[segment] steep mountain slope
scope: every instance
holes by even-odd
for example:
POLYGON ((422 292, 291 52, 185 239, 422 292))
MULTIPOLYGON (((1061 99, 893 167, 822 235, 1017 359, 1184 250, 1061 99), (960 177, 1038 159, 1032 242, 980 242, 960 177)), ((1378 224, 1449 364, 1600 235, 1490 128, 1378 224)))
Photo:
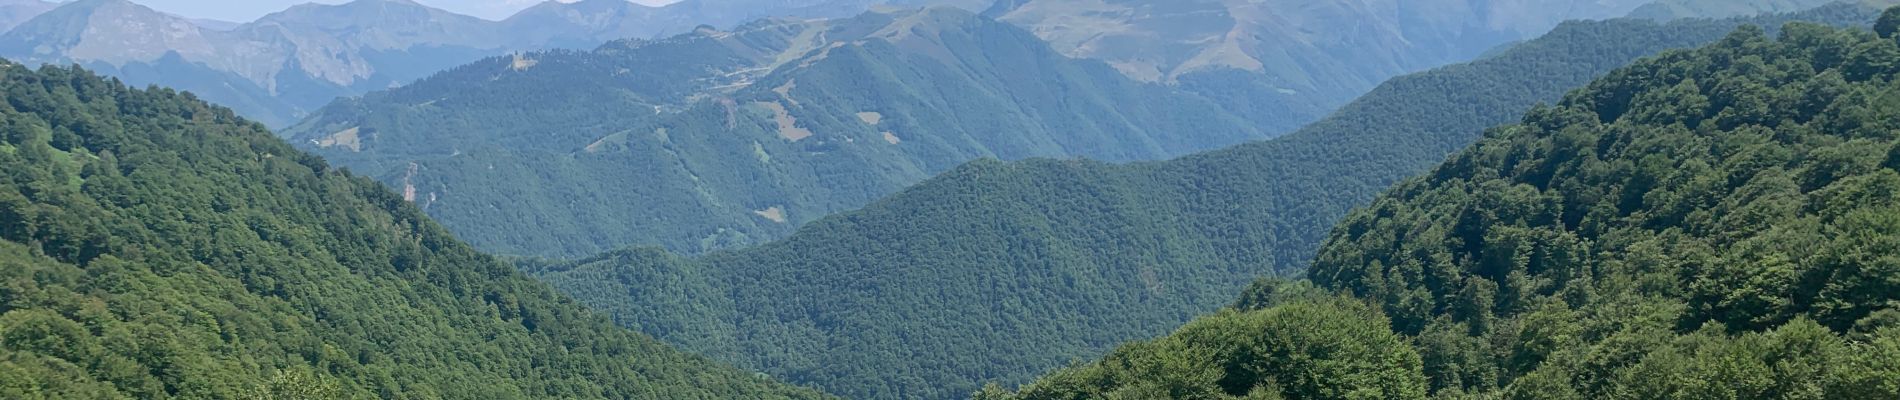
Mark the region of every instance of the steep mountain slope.
POLYGON ((1566 19, 1605 19, 1622 15, 1649 0, 1265 0, 1187 0, 1162 2, 1146 0, 1002 0, 985 14, 1022 26, 1050 42, 1067 55, 1104 60, 1134 78, 1155 81, 1175 81, 1202 71, 1241 70, 1263 75, 1282 90, 1300 93, 1303 100, 1330 105, 1343 104, 1390 77, 1471 59, 1500 44, 1537 37, 1566 19))
POLYGON ((515 255, 582 256, 632 244, 655 245, 690 253, 770 240, 822 215, 859 206, 975 158, 1082 157, 1110 160, 1158 159, 1269 137, 1318 116, 1319 111, 1295 107, 1271 108, 1280 94, 1237 75, 1204 86, 1220 92, 1133 82, 1100 63, 1064 58, 1028 33, 957 9, 872 11, 850 19, 817 21, 761 21, 730 32, 709 29, 658 41, 621 41, 590 52, 546 52, 487 59, 402 88, 337 103, 287 133, 338 165, 375 176, 404 191, 462 237, 486 249, 515 255))
POLYGON ((625 324, 700 353, 844 395, 861 398, 948 398, 965 396, 984 380, 1019 382, 1040 371, 1106 351, 1115 342, 1159 335, 1193 315, 1214 310, 1256 275, 1298 271, 1312 256, 1329 225, 1391 184, 1443 161, 1445 155, 1477 139, 1485 127, 1508 122, 1539 101, 1554 101, 1566 90, 1643 55, 1715 41, 1742 22, 1777 24, 1792 18, 1863 23, 1873 18, 1868 8, 1832 8, 1803 15, 1731 21, 1686 21, 1664 25, 1634 20, 1566 24, 1548 35, 1488 59, 1396 79, 1325 120, 1286 137, 1170 161, 1116 165, 1087 161, 973 162, 864 208, 814 221, 786 239, 762 246, 686 259, 654 250, 627 250, 570 263, 527 262, 523 268, 625 324))
POLYGON ((1791 24, 1774 40, 1758 28, 1744 27, 1708 48, 1668 54, 1624 68, 1551 106, 1534 109, 1519 123, 1502 127, 1423 177, 1408 181, 1345 219, 1331 234, 1307 275, 1318 290, 1356 296, 1357 300, 1329 300, 1298 284, 1259 284, 1231 310, 1191 324, 1169 338, 1124 347, 1102 361, 1063 371, 1012 394, 993 387, 976 398, 1074 399, 1163 394, 1178 398, 1494 398, 1893 398, 1900 393, 1900 242, 1900 96, 1895 87, 1900 71, 1899 7, 1888 12, 1880 35, 1808 24, 1791 24), (1349 326, 1280 322, 1309 313, 1339 314, 1349 326), (1385 338, 1394 333, 1407 336, 1399 345, 1385 338))
POLYGON ((140 398, 821 398, 817 393, 786 386, 667 348, 650 338, 622 330, 500 262, 462 244, 378 183, 329 170, 321 159, 296 150, 254 123, 170 89, 134 90, 80 70, 49 67, 34 71, 10 62, 0 69, 0 122, 0 305, 0 399, 140 398))

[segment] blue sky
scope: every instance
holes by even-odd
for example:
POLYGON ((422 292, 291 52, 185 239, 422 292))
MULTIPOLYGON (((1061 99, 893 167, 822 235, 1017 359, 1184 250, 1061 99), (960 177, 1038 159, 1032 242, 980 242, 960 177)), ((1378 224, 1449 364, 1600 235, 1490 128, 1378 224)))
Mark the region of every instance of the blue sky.
MULTIPOLYGON (((330 4, 343 3, 349 0, 130 0, 161 11, 194 18, 207 18, 238 22, 247 22, 269 13, 279 11, 296 4, 315 2, 330 4)), ((517 11, 547 0, 414 0, 419 3, 456 12, 491 19, 501 19, 517 11)), ((657 5, 673 2, 678 0, 631 0, 638 3, 657 5)))

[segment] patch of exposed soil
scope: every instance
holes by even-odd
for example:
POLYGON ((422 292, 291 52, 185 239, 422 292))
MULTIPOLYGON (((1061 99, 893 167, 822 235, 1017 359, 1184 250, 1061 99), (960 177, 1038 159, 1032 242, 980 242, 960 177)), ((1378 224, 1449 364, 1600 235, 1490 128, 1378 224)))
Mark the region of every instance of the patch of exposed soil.
POLYGON ((413 203, 416 198, 416 187, 412 184, 412 179, 418 171, 419 165, 414 162, 410 162, 406 173, 403 179, 403 196, 404 200, 413 203))
POLYGON ((776 206, 763 210, 758 210, 754 211, 755 214, 761 217, 774 222, 783 224, 787 222, 784 209, 780 206, 776 206))
POLYGON ((538 60, 528 58, 520 53, 515 53, 509 68, 518 72, 527 70, 538 64, 538 60))
POLYGON ((773 92, 777 93, 793 106, 799 106, 800 104, 797 100, 792 97, 790 92, 797 87, 796 79, 791 79, 784 84, 773 89, 773 92))
POLYGON ((353 152, 361 152, 361 147, 360 128, 353 127, 332 134, 321 139, 314 140, 313 144, 322 148, 328 148, 341 146, 353 152))
POLYGON ((774 112, 774 119, 778 127, 778 133, 780 137, 795 142, 813 136, 813 132, 807 129, 796 126, 797 119, 789 113, 789 110, 782 104, 775 102, 762 102, 757 104, 759 104, 774 112))

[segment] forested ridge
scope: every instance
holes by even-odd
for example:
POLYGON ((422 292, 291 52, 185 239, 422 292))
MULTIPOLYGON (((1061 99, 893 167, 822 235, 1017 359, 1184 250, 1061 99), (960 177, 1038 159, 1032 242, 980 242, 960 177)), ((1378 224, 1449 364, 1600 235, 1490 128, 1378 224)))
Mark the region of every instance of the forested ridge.
POLYGON ((1485 128, 1514 121, 1539 101, 1557 102, 1564 92, 1644 55, 1713 42, 1742 23, 1775 26, 1793 19, 1864 25, 1879 12, 1859 7, 1834 7, 1801 14, 1734 20, 1696 20, 1664 24, 1635 20, 1569 23, 1547 36, 1478 62, 1397 78, 1325 120, 1283 138, 1169 161, 1119 165, 1080 160, 975 161, 865 207, 810 223, 785 240, 691 259, 648 249, 621 250, 573 262, 524 261, 523 268, 624 324, 701 354, 845 396, 859 398, 952 398, 965 396, 985 381, 1024 382, 1045 370, 1104 353, 1121 341, 1152 337, 1221 306, 1257 275, 1296 273, 1306 266, 1328 231, 1351 207, 1372 200, 1381 189, 1443 161, 1448 154, 1478 139, 1485 128))
POLYGON ((1501 126, 1423 177, 1412 178, 1346 218, 1328 235, 1304 281, 1262 280, 1229 309, 1198 320, 1167 337, 1124 346, 1104 359, 1059 371, 1013 392, 996 385, 977 393, 977 399, 1180 398, 1847 399, 1900 398, 1900 182, 1900 8, 1888 10, 1871 31, 1794 22, 1772 37, 1756 26, 1743 27, 1704 49, 1668 53, 1619 70, 1549 106, 1530 110, 1519 123, 1501 126))
POLYGON ((658 246, 690 255, 775 240, 822 216, 859 207, 977 158, 1083 157, 1115 161, 1163 159, 1279 135, 1324 115, 1323 106, 1287 98, 1254 73, 1210 74, 1179 86, 1136 82, 1100 62, 1066 58, 1025 30, 958 10, 939 9, 882 10, 842 19, 817 21, 763 20, 729 31, 702 30, 662 40, 622 40, 591 51, 534 52, 495 58, 451 70, 411 86, 338 102, 289 132, 296 141, 340 166, 375 177, 396 188, 414 187, 414 200, 451 230, 482 249, 505 254, 579 258, 628 245, 658 246))
POLYGON ((0 72, 0 231, 0 399, 208 398, 294 399, 315 398, 646 398, 652 399, 823 398, 816 392, 784 385, 671 349, 650 338, 622 329, 489 256, 473 251, 380 184, 333 170, 317 157, 296 150, 257 124, 183 93, 161 88, 134 89, 79 69, 51 67, 33 70, 7 62, 0 72))
POLYGON ((1682 18, 1720 18, 1775 13, 1795 12, 1837 3, 1852 3, 1872 7, 1883 8, 1900 4, 1900 0, 1657 0, 1638 7, 1630 12, 1629 17, 1662 20, 1682 18))

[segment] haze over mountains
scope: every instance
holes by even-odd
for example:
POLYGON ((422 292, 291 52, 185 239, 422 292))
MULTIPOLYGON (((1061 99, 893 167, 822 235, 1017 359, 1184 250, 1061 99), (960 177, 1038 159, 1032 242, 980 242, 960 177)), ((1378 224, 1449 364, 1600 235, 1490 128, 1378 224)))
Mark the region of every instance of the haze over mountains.
MULTIPOLYGON (((588 49, 612 40, 672 36, 706 24, 723 30, 761 18, 830 18, 851 16, 875 6, 949 6, 979 11, 1033 31, 1067 55, 1105 60, 1139 81, 1175 81, 1193 73, 1230 68, 1266 74, 1273 88, 1294 93, 1324 109, 1338 106, 1387 77, 1467 59, 1497 44, 1534 37, 1563 19, 1592 19, 1618 16, 1647 1, 1522 0, 1504 3, 1442 0, 1432 3, 1355 0, 1304 5, 1299 1, 1251 2, 1200 0, 1145 4, 1140 2, 1081 0, 939 0, 685 1, 654 8, 621 0, 548 1, 496 22, 460 15, 403 0, 360 0, 338 5, 302 5, 243 24, 193 20, 158 12, 125 0, 82 0, 61 4, 30 0, 0 2, 0 27, 12 33, 0 36, 0 56, 28 63, 76 63, 137 85, 158 84, 190 90, 276 128, 290 125, 333 99, 404 84, 451 67, 509 52, 556 48, 588 49)), ((1723 16, 1798 9, 1818 5, 1818 1, 1707 5, 1681 0, 1649 6, 1642 13, 1656 17, 1723 16)))
MULTIPOLYGON (((220 26, 155 11, 127 0, 78 0, 51 8, 52 3, 10 0, 0 4, 0 22, 11 29, 0 37, 0 55, 24 63, 79 64, 137 85, 158 84, 189 90, 273 127, 287 126, 330 101, 403 84, 458 65, 507 52, 551 48, 589 48, 611 40, 648 37, 687 31, 698 25, 733 26, 762 16, 835 17, 852 15, 880 2, 855 0, 780 2, 687 1, 663 7, 648 7, 620 0, 591 0, 573 3, 547 2, 498 22, 447 12, 405 0, 358 0, 338 5, 304 4, 236 26, 220 26)), ((944 1, 974 7, 967 1, 944 1)))
POLYGON ((8 30, 32 18, 55 8, 58 4, 41 0, 0 0, 0 31, 8 30))

